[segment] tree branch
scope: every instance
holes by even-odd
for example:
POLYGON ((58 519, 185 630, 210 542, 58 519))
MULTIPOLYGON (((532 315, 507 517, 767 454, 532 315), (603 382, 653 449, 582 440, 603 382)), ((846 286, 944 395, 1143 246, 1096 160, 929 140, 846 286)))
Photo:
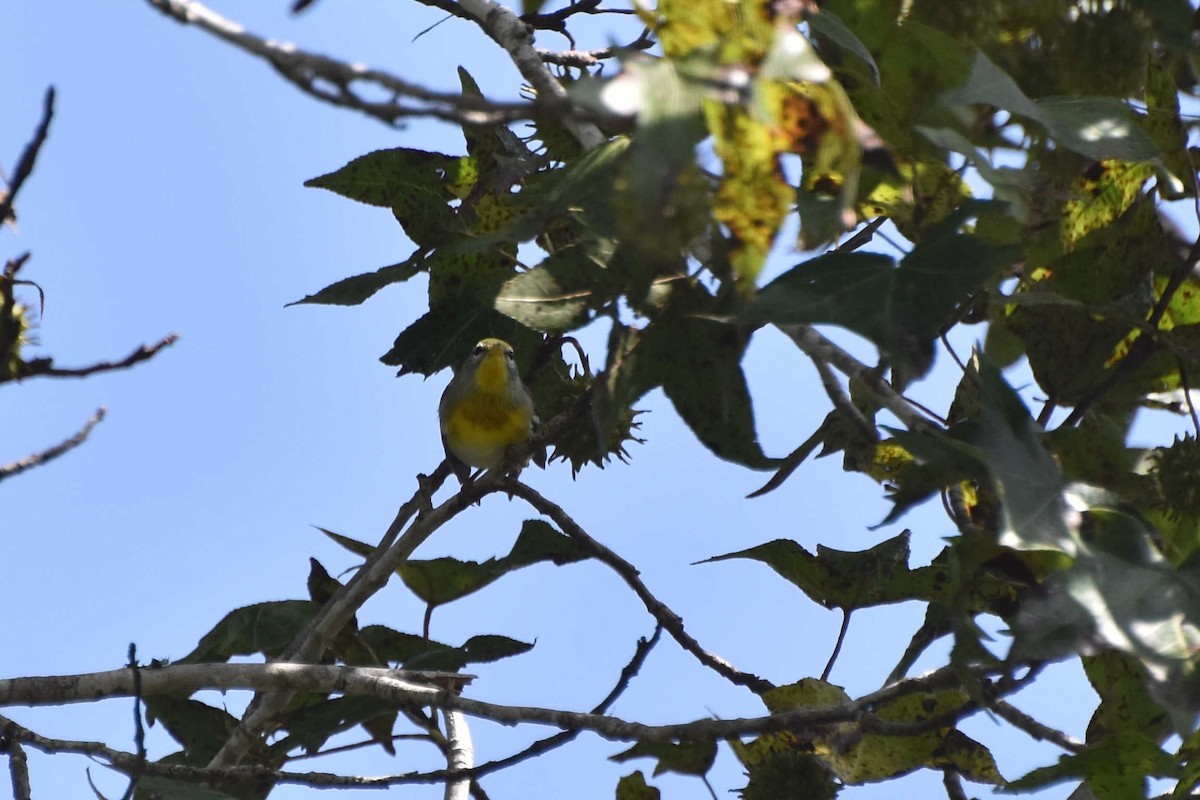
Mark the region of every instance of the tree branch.
MULTIPOLYGON (((429 509, 430 499, 451 472, 444 461, 430 477, 421 476, 414 496, 400 507, 393 521, 372 553, 352 578, 338 590, 281 654, 278 660, 292 662, 315 662, 364 603, 384 586, 401 563, 440 526, 463 510, 499 488, 495 480, 483 479, 469 483, 437 508, 429 509), (402 536, 400 533, 415 515, 415 519, 402 536)), ((209 767, 223 767, 238 763, 291 699, 289 694, 276 694, 254 698, 240 724, 210 763, 209 767)))
MULTIPOLYGON (((474 763, 474 750, 466 718, 460 711, 450 710, 445 713, 445 731, 447 742, 447 759, 448 771, 452 773, 460 773, 473 767, 474 763)), ((452 779, 447 781, 444 794, 445 800, 467 800, 473 780, 469 776, 452 779)))
POLYGON ((64 454, 85 442, 95 426, 104 419, 106 408, 101 406, 75 435, 61 443, 39 453, 33 454, 14 462, 0 466, 0 481, 16 475, 34 467, 42 465, 64 454))
POLYGON ((42 118, 32 140, 27 144, 17 162, 6 192, 0 193, 0 222, 8 220, 12 213, 16 195, 32 171, 41 147, 47 138, 49 126, 53 116, 55 95, 55 91, 52 86, 47 89, 44 97, 42 118))
MULTIPOLYGON (((564 88, 546 67, 540 55, 534 47, 532 29, 510 10, 494 0, 459 0, 459 6, 470 14, 487 34, 505 49, 523 77, 528 81, 540 100, 565 108, 571 108, 571 102, 564 88)), ((586 151, 592 149, 605 142, 605 137, 596 125, 564 113, 562 123, 586 151)))
POLYGON ((544 63, 558 66, 584 69, 599 65, 602 61, 613 58, 623 52, 639 51, 651 48, 656 43, 649 29, 644 29, 637 39, 624 46, 615 46, 583 51, 574 49, 562 51, 556 51, 543 48, 535 48, 535 51, 544 63))
POLYGON ((504 484, 505 491, 526 501, 540 513, 554 522, 569 536, 588 550, 591 555, 614 570, 639 597, 649 612, 685 650, 693 655, 702 663, 735 684, 743 686, 758 694, 775 687, 769 681, 737 669, 727 661, 705 650, 684 628, 682 619, 653 595, 641 580, 635 567, 590 536, 561 508, 527 485, 513 479, 504 484))
POLYGON ((179 338, 178 334, 172 333, 153 345, 143 345, 122 360, 115 362, 98 362, 84 367, 74 368, 64 368, 54 367, 52 358, 41 358, 23 362, 18 375, 18 379, 40 376, 82 378, 96 373, 124 369, 151 358, 164 349, 176 343, 179 338))
MULTIPOLYGON (((260 692, 340 693, 349 696, 369 696, 396 707, 429 707, 453 711, 507 725, 538 724, 573 731, 590 731, 607 740, 673 742, 684 740, 707 740, 788 730, 802 737, 814 735, 825 727, 854 721, 873 732, 903 735, 924 732, 931 725, 939 727, 977 709, 973 702, 950 714, 915 723, 893 722, 874 718, 871 712, 878 706, 915 693, 932 692, 960 686, 965 676, 980 680, 997 671, 993 668, 946 667, 842 704, 798 709, 751 718, 709 719, 662 725, 649 725, 602 714, 576 712, 537 707, 501 705, 462 697, 457 691, 429 684, 451 681, 459 684, 469 682, 471 677, 453 673, 424 673, 382 668, 329 665, 266 663, 221 663, 141 668, 141 696, 190 694, 202 690, 252 690, 260 692)), ((0 706, 43 706, 133 696, 137 688, 129 668, 75 675, 0 679, 0 706)), ((1003 681, 983 686, 991 697, 1017 690, 1021 682, 1003 681)), ((33 744, 36 740, 17 735, 17 739, 33 744)))
POLYGON ((13 789, 13 800, 31 800, 31 787, 27 760, 27 756, 20 740, 7 734, 7 732, 0 732, 0 753, 8 754, 10 778, 13 789))
POLYGON ((530 118, 539 105, 525 102, 499 103, 473 97, 465 97, 459 92, 438 92, 410 82, 384 71, 302 50, 291 44, 266 39, 249 32, 241 25, 218 14, 195 0, 147 0, 151 5, 182 24, 192 25, 250 54, 266 60, 290 83, 305 93, 330 104, 356 110, 392 126, 409 117, 430 117, 463 124, 487 125, 530 118), (373 87, 392 94, 393 100, 385 102, 370 101, 355 89, 356 85, 373 87), (398 103, 398 97, 410 97, 423 105, 412 106, 398 103))
POLYGON ((1004 700, 997 700, 988 707, 1003 719, 1038 741, 1049 741, 1070 753, 1080 753, 1086 749, 1086 744, 1075 739, 1063 732, 1039 722, 1004 700))
POLYGON ((911 404, 885 381, 876 371, 859 361, 847 352, 807 325, 780 325, 780 330, 790 337, 804 353, 816 362, 826 362, 849 377, 859 380, 881 406, 892 412, 903 424, 914 430, 928 429, 933 423, 913 408, 911 404))

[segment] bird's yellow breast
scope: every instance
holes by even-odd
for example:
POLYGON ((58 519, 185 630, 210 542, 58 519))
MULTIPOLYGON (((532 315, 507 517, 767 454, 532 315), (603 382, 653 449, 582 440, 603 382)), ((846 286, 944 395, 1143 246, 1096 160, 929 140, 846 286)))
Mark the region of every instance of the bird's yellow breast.
POLYGON ((448 448, 457 458, 472 466, 489 468, 497 465, 501 460, 507 447, 524 441, 531 436, 533 412, 522 387, 510 385, 507 364, 504 355, 497 351, 484 358, 475 371, 473 388, 448 409, 444 432, 448 448))

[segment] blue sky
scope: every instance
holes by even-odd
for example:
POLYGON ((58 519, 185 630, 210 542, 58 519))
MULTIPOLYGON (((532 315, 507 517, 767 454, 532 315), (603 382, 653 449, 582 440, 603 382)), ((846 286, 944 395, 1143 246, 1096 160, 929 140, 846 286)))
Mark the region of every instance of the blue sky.
MULTIPOLYGON (((303 595, 310 555, 338 574, 355 561, 311 526, 374 541, 441 455, 435 418, 437 399, 448 377, 398 379, 376 360, 424 306, 422 281, 390 288, 356 309, 283 306, 340 278, 397 262, 412 249, 389 214, 301 185, 367 151, 399 145, 462 152, 458 128, 423 121, 395 131, 358 114, 321 105, 284 84, 269 67, 193 28, 181 27, 138 0, 111 3, 18 3, 6 8, 0 165, 10 169, 37 122, 46 85, 58 87, 58 111, 35 173, 18 198, 19 234, 0 232, 4 258, 34 252, 22 275, 45 289, 46 305, 33 355, 52 355, 63 367, 113 359, 176 330, 181 341, 146 365, 81 381, 32 380, 0 390, 0 464, 67 438, 101 404, 109 413, 84 448, 4 484, 0 677, 119 668, 131 640, 143 658, 180 658, 231 608, 303 595)), ((841 473, 839 457, 804 465, 783 488, 758 500, 742 499, 767 477, 720 461, 703 449, 657 392, 642 402, 644 445, 631 447, 632 463, 585 470, 574 483, 562 463, 526 477, 595 536, 638 566, 647 585, 682 616, 705 647, 779 684, 820 674, 841 622, 756 563, 691 564, 780 537, 856 551, 896 534, 902 526, 868 532, 888 511, 881 491, 863 477, 841 473)), ((434 638, 456 644, 479 632, 538 642, 531 654, 492 665, 475 665, 471 696, 496 702, 588 709, 604 695, 652 621, 615 576, 596 563, 526 569, 434 615, 434 638)), ((506 58, 478 30, 454 19, 411 41, 443 15, 416 3, 327 0, 299 19, 288 16, 284 0, 213 6, 262 35, 382 68, 438 89, 456 88, 455 65, 467 66, 491 96, 514 98, 521 80, 506 58)), ((761 441, 769 454, 784 455, 807 437, 829 410, 811 365, 779 334, 758 333, 746 359, 761 441)), ((668 640, 661 643, 613 713, 647 722, 758 715, 758 700, 709 673, 668 640)), ((611 797, 618 776, 653 762, 617 765, 604 760, 625 747, 585 736, 571 746, 487 779, 491 796, 611 797)), ((858 614, 832 678, 856 695, 878 687, 921 618, 917 607, 894 607, 858 614)), ((507 552, 529 508, 493 496, 440 531, 417 555, 487 558, 507 552)), ((133 746, 128 701, 5 713, 47 735, 133 746)), ((1060 666, 1015 703, 1080 737, 1093 700, 1076 667, 1060 666)), ((1007 778, 1053 760, 1057 753, 980 717, 965 728, 992 748, 1007 778)), ((382 774, 441 766, 428 746, 403 745, 394 760, 374 750, 296 767, 382 774)), ((84 759, 31 754, 35 797, 88 796, 84 759)), ((419 633, 423 608, 397 581, 371 601, 358 618, 419 633)), ((953 529, 938 509, 928 506, 901 521, 913 529, 914 564, 926 563, 953 529)), ((480 761, 505 755, 548 731, 473 725, 480 761)), ((851 790, 846 797, 875 798, 940 791, 940 776, 928 772, 893 785, 851 790)), ((934 375, 913 393, 941 408, 957 376, 943 353, 934 375)), ((739 767, 725 750, 711 778, 719 796, 744 784, 739 767)), ((669 798, 706 796, 695 779, 667 776, 652 780, 669 798)), ((93 778, 112 797, 123 791, 124 780, 92 764, 93 778)), ((594 363, 601 360, 605 329, 583 335, 594 363)), ((173 746, 156 728, 151 755, 171 753, 173 746)), ((310 796, 311 790, 283 787, 273 797, 310 796)), ((436 787, 418 787, 404 796, 441 797, 436 787)), ((237 709, 245 699, 231 695, 211 699, 237 709)), ((867 361, 871 351, 842 336, 867 361)), ((775 272, 795 262, 781 253, 775 272)), ((545 33, 538 44, 563 46, 545 33)))

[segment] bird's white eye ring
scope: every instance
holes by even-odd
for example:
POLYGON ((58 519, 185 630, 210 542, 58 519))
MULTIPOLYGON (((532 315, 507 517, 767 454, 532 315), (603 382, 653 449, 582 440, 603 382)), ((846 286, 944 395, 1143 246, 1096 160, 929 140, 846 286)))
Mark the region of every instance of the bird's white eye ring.
POLYGON ((475 347, 473 351, 473 355, 477 356, 481 355, 485 353, 487 349, 484 345, 480 344, 475 347))
POLYGON ((515 362, 515 355, 514 351, 510 349, 506 351, 506 356, 509 361, 515 362))

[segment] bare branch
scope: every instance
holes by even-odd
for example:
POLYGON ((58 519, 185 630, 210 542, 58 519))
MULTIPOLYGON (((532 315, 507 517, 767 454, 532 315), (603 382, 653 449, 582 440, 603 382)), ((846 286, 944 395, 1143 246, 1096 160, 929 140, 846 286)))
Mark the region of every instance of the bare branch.
MULTIPOLYGON (((279 661, 302 662, 316 661, 363 604, 385 585, 397 567, 442 524, 498 488, 495 481, 482 480, 469 483, 439 507, 429 508, 431 498, 449 474, 450 467, 444 461, 429 479, 422 475, 415 495, 400 507, 393 521, 372 553, 354 576, 338 590, 281 654, 279 661), (415 515, 415 520, 401 536, 401 532, 415 515)), ((226 743, 210 763, 209 767, 222 767, 237 764, 291 699, 289 694, 276 694, 256 697, 226 743)))
POLYGON ((882 407, 886 408, 908 427, 915 430, 928 429, 933 423, 914 409, 912 405, 873 370, 807 325, 782 325, 778 327, 795 342, 799 348, 815 361, 826 362, 849 377, 858 379, 882 407))
POLYGON ((693 655, 703 664, 737 685, 745 686, 755 693, 761 693, 775 687, 769 681, 737 669, 727 661, 705 650, 684 628, 682 619, 653 595, 641 580, 636 568, 589 535, 561 508, 527 485, 511 479, 505 485, 505 491, 526 501, 540 513, 554 522, 569 536, 588 550, 590 554, 615 571, 643 602, 649 612, 672 636, 684 649, 693 655))
MULTIPOLYGON (((140 670, 142 695, 189 694, 206 689, 287 692, 339 693, 350 696, 369 696, 398 707, 431 707, 454 711, 504 724, 541 724, 574 731, 587 730, 612 741, 654 741, 705 740, 788 730, 802 737, 836 724, 855 722, 871 732, 906 736, 948 724, 977 709, 970 701, 956 711, 916 723, 883 721, 870 712, 880 705, 908 695, 960 686, 964 679, 980 679, 997 671, 993 668, 947 667, 841 704, 791 710, 752 718, 704 719, 683 723, 650 725, 605 715, 536 707, 502 705, 462 697, 457 691, 429 684, 443 677, 461 684, 471 676, 336 665, 261 663, 178 664, 140 670)), ((125 668, 106 672, 63 676, 31 677, 0 680, 0 705, 46 706, 133 695, 136 689, 131 671, 125 668)), ((981 685, 984 692, 995 697, 1017 690, 1021 682, 1003 680, 981 685)))
POLYGON ((1050 741, 1070 753, 1080 753, 1086 749, 1086 744, 1077 740, 1063 732, 1039 722, 1004 700, 997 700, 988 707, 1003 719, 1038 741, 1050 741))
MULTIPOLYGON (((533 46, 532 28, 522 21, 509 9, 494 0, 459 0, 459 7, 471 14, 482 29, 507 51, 523 77, 528 81, 540 100, 566 108, 570 108, 570 101, 564 88, 550 72, 533 46)), ((605 141, 605 137, 598 127, 592 123, 564 115, 563 124, 585 149, 595 148, 605 141)))
POLYGON ((17 193, 31 173, 41 147, 47 138, 49 125, 53 116, 55 93, 54 87, 49 87, 45 93, 43 107, 43 116, 33 138, 26 146, 16 164, 12 178, 5 193, 0 193, 0 221, 5 221, 10 218, 17 193))
POLYGON ((64 454, 85 442, 96 425, 104 419, 106 408, 101 406, 75 435, 61 443, 39 453, 33 454, 14 462, 0 466, 0 481, 46 463, 64 454))
POLYGON ((250 54, 266 60, 288 81, 305 93, 325 102, 359 111, 391 126, 408 117, 424 116, 460 123, 484 125, 530 118, 538 105, 525 102, 500 103, 464 96, 459 92, 438 92, 410 82, 384 71, 302 50, 291 44, 266 39, 249 32, 241 25, 218 14, 195 0, 147 0, 151 5, 181 23, 195 26, 250 54), (367 100, 355 86, 378 88, 392 95, 392 101, 382 102, 367 100), (422 105, 405 105, 398 102, 399 97, 413 98, 422 105))
POLYGON ((13 800, 31 800, 31 787, 26 753, 20 740, 0 730, 0 753, 8 754, 10 778, 13 788, 13 800))
POLYGON ((958 771, 948 767, 943 770, 943 784, 947 793, 948 800, 968 800, 958 771))
POLYGON ((98 362, 84 367, 74 368, 63 368, 55 367, 51 358, 34 359, 23 363, 19 371, 18 379, 40 376, 82 378, 93 374, 127 368, 151 358, 178 341, 180 335, 172 333, 153 345, 143 345, 118 362, 98 362))
MULTIPOLYGON (((445 731, 447 742, 447 763, 449 772, 456 773, 471 769, 474 764, 474 750, 467 721, 462 712, 455 710, 445 712, 445 731)), ((468 777, 447 780, 444 794, 445 800, 465 800, 469 797, 472 778, 468 777)))
POLYGON ((536 52, 544 63, 559 66, 584 69, 599 65, 602 61, 615 57, 622 52, 639 51, 648 49, 656 43, 649 29, 645 29, 633 42, 623 46, 615 46, 583 51, 573 49, 564 51, 556 51, 543 48, 534 48, 536 52))

